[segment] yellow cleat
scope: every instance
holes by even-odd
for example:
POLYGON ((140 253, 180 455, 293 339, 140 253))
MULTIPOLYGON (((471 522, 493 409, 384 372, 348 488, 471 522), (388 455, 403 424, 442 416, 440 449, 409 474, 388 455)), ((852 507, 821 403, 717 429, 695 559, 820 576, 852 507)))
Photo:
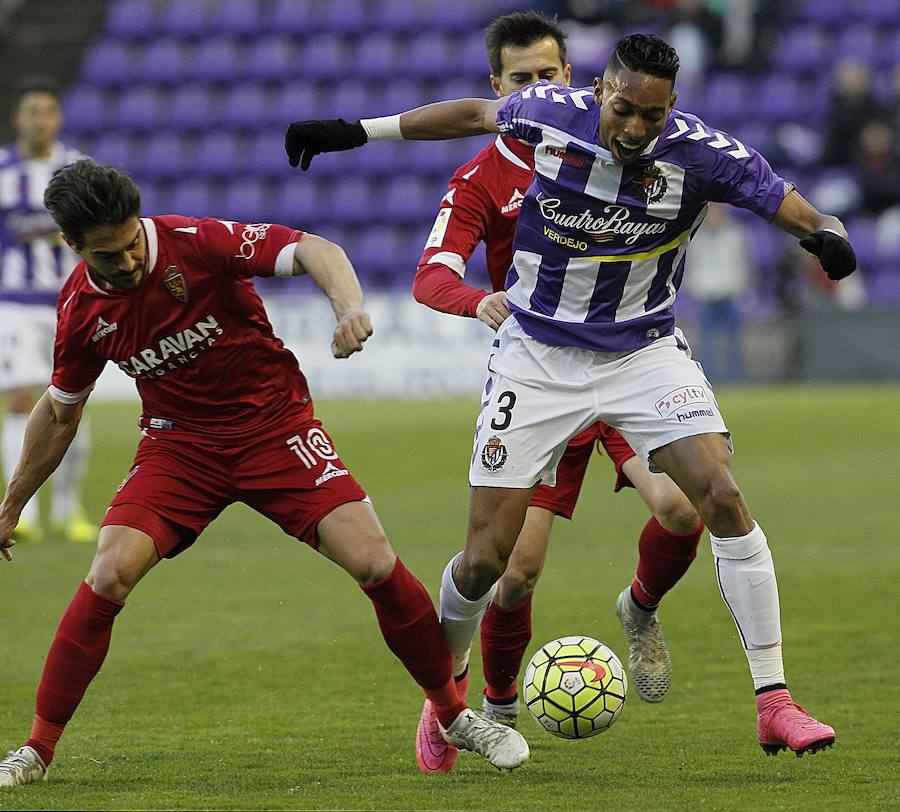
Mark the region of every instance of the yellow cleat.
POLYGON ((66 521, 55 524, 57 531, 65 540, 76 543, 95 543, 98 533, 98 527, 89 521, 83 509, 77 509, 66 521))
POLYGON ((43 541, 44 537, 44 533, 40 524, 35 524, 27 520, 20 518, 18 523, 12 534, 13 538, 18 542, 23 543, 37 543, 43 541))

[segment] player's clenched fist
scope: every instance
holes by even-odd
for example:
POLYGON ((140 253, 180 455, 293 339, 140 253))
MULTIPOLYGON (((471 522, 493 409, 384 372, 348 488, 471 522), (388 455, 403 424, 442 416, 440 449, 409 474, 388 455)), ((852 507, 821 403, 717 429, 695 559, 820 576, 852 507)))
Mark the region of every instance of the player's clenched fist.
POLYGON ((285 147, 291 167, 300 166, 302 170, 306 171, 315 155, 325 152, 349 150, 364 145, 368 139, 366 132, 359 122, 348 122, 342 119, 297 121, 289 125, 285 138, 285 147))
POLYGON ((372 335, 373 329, 369 315, 365 311, 357 310, 344 314, 334 331, 332 346, 332 352, 335 358, 346 358, 354 353, 362 350, 364 342, 372 335))
POLYGON ((856 257, 853 247, 844 237, 830 230, 822 230, 803 238, 800 242, 801 247, 818 257, 821 265, 829 278, 833 280, 840 280, 851 274, 856 268, 856 257))
POLYGON ((490 327, 496 332, 502 324, 510 314, 510 311, 507 304, 507 295, 506 291, 498 291, 484 297, 478 304, 476 308, 476 317, 490 327))

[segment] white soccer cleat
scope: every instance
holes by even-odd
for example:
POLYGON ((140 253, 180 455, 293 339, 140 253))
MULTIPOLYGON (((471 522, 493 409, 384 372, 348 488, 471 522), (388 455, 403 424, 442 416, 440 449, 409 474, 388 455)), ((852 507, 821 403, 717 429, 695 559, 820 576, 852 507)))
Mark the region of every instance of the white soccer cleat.
POLYGON ((503 704, 498 704, 493 702, 484 694, 481 714, 483 718, 516 729, 518 716, 520 705, 518 697, 512 702, 503 704))
POLYGON ((9 787, 23 785, 47 779, 48 769, 36 751, 31 746, 24 746, 17 750, 9 752, 6 758, 0 764, 0 787, 9 787))
POLYGON ((634 606, 629 585, 618 597, 616 604, 616 612, 626 633, 629 650, 629 670, 633 685, 642 700, 656 704, 664 699, 670 687, 672 674, 671 661, 661 630, 657 612, 646 612, 634 606))
POLYGON ((457 717, 448 729, 440 728, 442 734, 447 743, 482 755, 496 768, 509 771, 520 766, 528 759, 530 754, 528 745, 523 736, 511 727, 485 719, 467 707, 457 717))

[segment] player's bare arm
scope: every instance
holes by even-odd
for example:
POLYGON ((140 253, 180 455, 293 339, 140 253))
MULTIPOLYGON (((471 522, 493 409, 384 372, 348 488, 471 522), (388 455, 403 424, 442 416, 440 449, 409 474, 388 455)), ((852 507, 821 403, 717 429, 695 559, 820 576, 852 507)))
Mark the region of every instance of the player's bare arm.
POLYGON ((333 335, 332 352, 335 358, 345 358, 363 349, 363 344, 373 333, 370 317, 363 309, 363 293, 356 274, 342 247, 316 235, 305 233, 297 244, 294 254, 293 276, 309 274, 318 286, 328 297, 338 322, 333 335))
POLYGON ((829 278, 836 280, 846 277, 856 269, 856 257, 844 225, 837 217, 819 212, 795 190, 791 190, 785 197, 774 218, 774 223, 787 232, 800 238, 800 245, 806 250, 818 257, 822 266, 829 278))
POLYGON ((9 549, 16 544, 11 535, 18 522, 22 509, 58 466, 75 436, 86 399, 74 404, 65 404, 55 399, 46 391, 32 411, 27 423, 23 448, 15 471, 9 483, 0 508, 0 552, 7 561, 13 560, 9 549))
POLYGON ((500 131, 496 122, 496 116, 503 104, 503 99, 491 100, 469 98, 433 103, 393 116, 349 122, 342 119, 310 120, 294 122, 288 128, 285 138, 285 147, 291 166, 300 166, 302 170, 308 169, 314 156, 323 152, 342 151, 359 147, 371 140, 444 140, 471 136, 500 131))

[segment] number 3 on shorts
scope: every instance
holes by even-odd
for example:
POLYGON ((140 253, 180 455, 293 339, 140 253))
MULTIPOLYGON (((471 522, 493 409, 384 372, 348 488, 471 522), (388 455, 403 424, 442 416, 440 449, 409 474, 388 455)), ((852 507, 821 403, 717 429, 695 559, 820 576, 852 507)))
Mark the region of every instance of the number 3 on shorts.
POLYGON ((498 431, 507 429, 510 425, 512 421, 512 411, 516 402, 516 394, 508 389, 498 396, 498 416, 493 419, 490 424, 491 428, 498 431))

